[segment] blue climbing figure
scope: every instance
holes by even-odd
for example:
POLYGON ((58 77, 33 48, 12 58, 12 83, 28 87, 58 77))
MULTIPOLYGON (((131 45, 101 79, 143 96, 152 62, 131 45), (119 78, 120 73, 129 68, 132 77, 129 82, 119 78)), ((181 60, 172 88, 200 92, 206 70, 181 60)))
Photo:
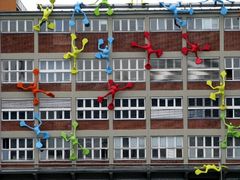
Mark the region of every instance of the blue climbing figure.
POLYGON ((160 7, 164 7, 168 10, 172 12, 174 16, 175 25, 179 27, 180 29, 180 27, 184 27, 188 24, 187 23, 186 21, 179 18, 178 15, 180 13, 189 13, 191 15, 193 14, 193 10, 192 8, 186 9, 179 9, 180 6, 181 8, 181 4, 179 1, 177 4, 173 4, 169 3, 160 2, 160 7))
POLYGON ((69 26, 72 27, 75 25, 75 14, 83 14, 82 24, 86 26, 87 28, 90 24, 89 20, 86 14, 82 9, 85 5, 81 2, 80 4, 79 2, 74 6, 74 10, 73 13, 69 22, 69 26))
POLYGON ((101 47, 104 43, 104 40, 102 39, 98 39, 98 50, 102 52, 99 52, 94 56, 98 59, 106 59, 107 63, 106 72, 107 74, 111 74, 112 72, 112 68, 110 66, 110 58, 109 60, 110 53, 110 49, 114 40, 114 38, 110 37, 109 36, 108 41, 109 46, 107 45, 106 44, 105 48, 101 48, 101 47))
MULTIPOLYGON (((218 3, 222 4, 221 11, 220 9, 220 14, 225 15, 228 13, 228 9, 226 8, 223 0, 213 0, 214 4, 217 5, 217 3, 218 3)), ((201 2, 200 3, 200 4, 204 3, 209 1, 210 0, 205 0, 201 2)), ((235 1, 225 0, 228 2, 233 4, 234 2, 235 1)))
POLYGON ((38 149, 42 148, 43 144, 42 144, 40 139, 42 138, 43 139, 48 139, 49 137, 49 133, 44 131, 42 131, 41 132, 40 127, 42 124, 42 119, 41 121, 39 113, 35 112, 34 113, 34 119, 35 119, 39 122, 36 124, 34 124, 34 127, 32 127, 26 124, 27 123, 23 120, 20 120, 20 127, 26 127, 34 131, 37 137, 37 141, 35 145, 37 149, 38 149))

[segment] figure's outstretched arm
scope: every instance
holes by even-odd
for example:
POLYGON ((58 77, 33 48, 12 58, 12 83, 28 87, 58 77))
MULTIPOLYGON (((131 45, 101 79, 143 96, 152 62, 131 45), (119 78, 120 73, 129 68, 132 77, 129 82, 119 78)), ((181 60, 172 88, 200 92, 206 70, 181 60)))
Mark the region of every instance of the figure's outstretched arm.
POLYGON ((45 10, 43 9, 42 4, 38 4, 38 6, 42 12, 43 11, 45 10))
POLYGON ((127 85, 122 88, 119 88, 119 92, 120 91, 133 87, 133 83, 128 83, 127 85))

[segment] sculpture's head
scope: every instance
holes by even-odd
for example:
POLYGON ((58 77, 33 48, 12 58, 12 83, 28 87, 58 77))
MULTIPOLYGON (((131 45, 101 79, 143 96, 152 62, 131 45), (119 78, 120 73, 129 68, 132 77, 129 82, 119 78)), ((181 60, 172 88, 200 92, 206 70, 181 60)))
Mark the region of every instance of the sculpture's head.
POLYGON ((169 10, 174 11, 176 10, 176 5, 172 4, 169 6, 169 10))

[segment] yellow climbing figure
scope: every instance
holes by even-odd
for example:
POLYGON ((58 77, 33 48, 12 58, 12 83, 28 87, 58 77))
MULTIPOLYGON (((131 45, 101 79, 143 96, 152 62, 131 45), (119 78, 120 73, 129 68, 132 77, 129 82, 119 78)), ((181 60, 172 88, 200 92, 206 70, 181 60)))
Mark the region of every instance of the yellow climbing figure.
POLYGON ((220 74, 221 80, 220 85, 218 86, 213 87, 212 82, 212 80, 208 80, 207 83, 207 85, 211 87, 214 90, 218 90, 217 92, 211 93, 209 99, 210 97, 210 99, 215 101, 216 100, 216 96, 219 95, 221 97, 221 101, 220 110, 224 111, 226 109, 225 100, 225 87, 226 75, 227 75, 226 71, 222 71, 220 74))
POLYGON ((41 19, 38 24, 33 26, 33 29, 39 32, 40 30, 41 25, 45 22, 47 23, 47 26, 48 28, 53 30, 55 28, 55 24, 54 23, 50 23, 48 19, 51 14, 53 11, 55 0, 50 0, 51 6, 51 8, 47 7, 44 10, 41 4, 38 4, 38 6, 43 13, 43 15, 41 19))
POLYGON ((87 38, 83 38, 82 41, 82 48, 80 49, 79 50, 75 44, 75 41, 77 38, 76 34, 72 33, 71 36, 71 42, 72 52, 67 52, 69 53, 64 54, 64 59, 68 59, 73 58, 74 62, 73 60, 73 66, 71 70, 71 73, 75 75, 76 74, 78 73, 77 65, 76 63, 78 55, 84 50, 85 46, 88 42, 88 39, 87 38))
POLYGON ((204 173, 208 173, 209 170, 213 170, 219 172, 223 169, 221 168, 227 168, 227 166, 222 166, 224 165, 218 166, 217 166, 213 164, 209 164, 205 165, 205 164, 201 167, 195 167, 195 174, 198 175, 204 173))

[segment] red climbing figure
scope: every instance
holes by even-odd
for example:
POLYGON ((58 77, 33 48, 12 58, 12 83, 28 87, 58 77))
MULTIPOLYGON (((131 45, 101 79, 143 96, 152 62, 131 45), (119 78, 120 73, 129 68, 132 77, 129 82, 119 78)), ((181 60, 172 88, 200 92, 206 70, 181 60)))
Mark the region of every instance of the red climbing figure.
POLYGON ((186 40, 187 44, 187 46, 182 48, 182 54, 187 55, 188 55, 188 52, 190 52, 194 53, 196 57, 195 62, 196 64, 200 64, 202 63, 202 59, 198 56, 198 51, 210 51, 210 45, 208 43, 203 46, 205 47, 201 48, 200 48, 199 44, 195 43, 191 43, 189 40, 188 34, 187 33, 183 33, 182 36, 182 38, 186 40))
POLYGON ((150 59, 150 55, 154 53, 155 53, 158 58, 160 58, 160 57, 163 53, 162 49, 153 50, 152 45, 150 41, 150 33, 148 32, 144 32, 144 37, 146 38, 147 42, 148 43, 142 46, 137 44, 137 42, 131 42, 131 46, 134 47, 136 47, 144 49, 147 51, 148 56, 147 60, 148 60, 146 65, 145 63, 145 68, 148 70, 152 69, 151 68, 150 59))
POLYGON ((42 93, 45 94, 50 97, 54 97, 56 96, 52 93, 44 90, 38 89, 39 73, 39 69, 35 68, 33 71, 33 73, 35 77, 34 83, 29 83, 31 84, 27 87, 24 87, 24 84, 21 82, 17 83, 17 87, 23 90, 28 91, 32 91, 32 92, 34 96, 33 105, 37 105, 39 104, 39 100, 37 96, 38 93, 42 93))
POLYGON ((114 108, 114 104, 113 104, 115 96, 115 95, 118 91, 122 91, 128 88, 132 88, 134 84, 130 82, 128 83, 127 84, 127 85, 122 88, 119 88, 119 84, 116 84, 113 80, 109 80, 108 83, 108 87, 109 91, 106 95, 102 96, 99 96, 98 98, 98 102, 101 103, 103 102, 104 98, 110 95, 112 95, 112 100, 110 104, 108 105, 108 109, 111 110, 115 109, 114 108))

